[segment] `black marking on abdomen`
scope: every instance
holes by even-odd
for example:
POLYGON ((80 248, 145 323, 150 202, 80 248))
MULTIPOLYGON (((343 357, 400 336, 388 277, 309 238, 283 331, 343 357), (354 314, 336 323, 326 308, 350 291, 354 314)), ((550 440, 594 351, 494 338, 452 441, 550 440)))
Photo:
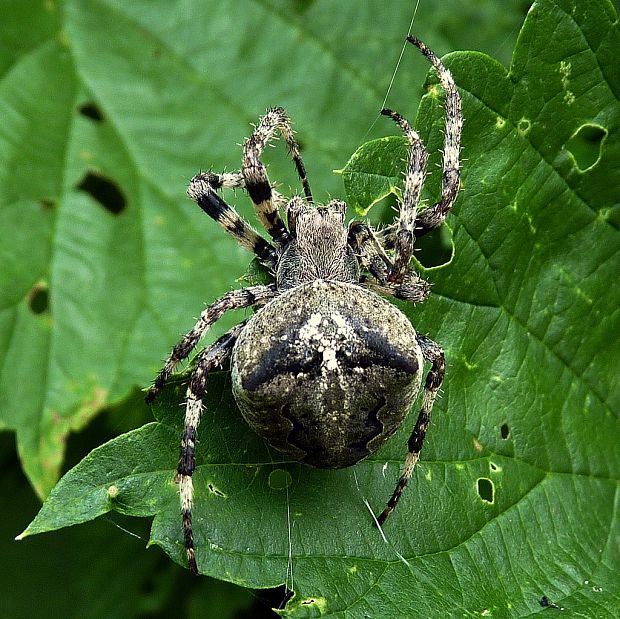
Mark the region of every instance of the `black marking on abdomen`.
POLYGON ((301 450, 306 454, 300 461, 316 468, 334 469, 348 467, 358 462, 371 454, 368 444, 383 432, 383 426, 378 417, 379 413, 384 407, 386 403, 385 397, 380 397, 377 403, 365 414, 361 412, 359 417, 360 425, 349 425, 349 434, 343 439, 347 442, 326 442, 323 434, 317 430, 317 426, 324 427, 326 422, 321 413, 324 411, 316 411, 309 407, 305 410, 300 408, 294 417, 289 404, 282 407, 281 415, 290 421, 293 427, 287 438, 287 443, 301 450))
MULTIPOLYGON (((300 358, 292 341, 291 330, 289 329, 275 335, 271 344, 259 359, 255 371, 242 375, 242 386, 244 390, 251 392, 281 376, 296 376, 300 373, 306 375, 308 379, 318 378, 322 373, 322 355, 316 350, 310 349, 306 350, 306 357, 300 358), (281 336, 287 334, 287 339, 282 341, 281 336)), ((336 351, 336 360, 342 369, 352 372, 357 368, 366 369, 372 367, 385 368, 413 376, 419 371, 417 359, 394 346, 385 335, 375 329, 371 329, 356 319, 351 321, 357 332, 356 344, 363 349, 357 354, 353 354, 351 341, 344 341, 336 351), (368 329, 363 332, 362 325, 368 329)), ((312 346, 308 341, 305 346, 312 346)))

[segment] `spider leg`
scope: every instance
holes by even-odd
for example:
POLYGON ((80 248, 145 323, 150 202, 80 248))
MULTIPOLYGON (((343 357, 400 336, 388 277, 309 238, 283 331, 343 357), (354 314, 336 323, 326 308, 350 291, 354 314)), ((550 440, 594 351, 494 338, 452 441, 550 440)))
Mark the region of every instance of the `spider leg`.
POLYGON ((423 400, 416 424, 408 442, 408 451, 402 471, 392 496, 388 502, 386 507, 378 518, 378 524, 382 525, 394 509, 410 479, 422 449, 434 401, 444 378, 445 370, 445 359, 443 349, 430 339, 418 334, 416 340, 420 346, 424 358, 433 364, 427 375, 424 390, 423 400))
POLYGON ((254 204, 258 216, 270 235, 275 241, 284 243, 289 239, 289 235, 274 203, 272 188, 264 165, 260 159, 262 152, 278 130, 283 137, 302 183, 306 198, 309 202, 313 201, 312 195, 298 146, 288 117, 283 108, 272 108, 267 111, 252 134, 244 143, 242 173, 245 183, 245 187, 254 204))
MULTIPOLYGON (((227 188, 236 189, 241 188, 245 189, 245 181, 241 172, 236 172, 216 174, 217 173, 207 172, 199 175, 206 179, 213 189, 219 190, 217 189, 227 188)), ((283 207, 287 204, 289 200, 279 192, 272 188, 272 198, 275 203, 277 208, 283 207)))
POLYGON ((348 243, 360 260, 362 265, 371 273, 372 279, 366 278, 361 281, 362 285, 374 291, 384 295, 389 295, 415 303, 424 301, 430 293, 430 284, 425 280, 419 277, 411 267, 407 267, 399 282, 391 282, 388 277, 394 267, 386 254, 380 241, 375 232, 365 222, 352 221, 349 226, 348 243))
POLYGON ((392 110, 385 108, 381 110, 381 114, 388 116, 400 126, 409 143, 410 150, 405 179, 404 193, 399 214, 399 219, 394 234, 394 262, 387 280, 392 283, 402 282, 408 269, 413 252, 415 237, 414 231, 416 227, 417 209, 426 171, 428 156, 426 149, 421 139, 404 117, 392 110))
POLYGON ((451 74, 445 67, 441 61, 426 45, 414 36, 410 36, 406 39, 418 48, 425 57, 430 61, 438 75, 440 81, 445 93, 445 135, 442 178, 442 197, 438 202, 421 212, 416 223, 416 231, 418 237, 438 227, 445 219, 456 200, 460 185, 459 160, 460 144, 463 121, 461 110, 461 99, 451 74))
POLYGON ((208 374, 217 367, 221 367, 223 363, 229 356, 238 335, 243 328, 245 323, 241 323, 230 330, 209 347, 203 350, 197 357, 195 367, 191 375, 186 395, 186 409, 184 426, 181 443, 180 456, 177 468, 177 480, 179 484, 180 502, 182 515, 184 543, 190 571, 195 576, 198 572, 194 547, 192 521, 193 489, 192 477, 196 464, 195 451, 197 430, 202 412, 202 399, 206 390, 208 374))
POLYGON ((224 228, 228 232, 235 237, 241 245, 256 255, 260 262, 274 272, 277 264, 277 253, 274 247, 264 239, 230 206, 217 194, 216 190, 225 187, 233 188, 243 186, 243 180, 240 174, 214 174, 210 172, 201 172, 193 177, 187 189, 188 196, 197 203, 201 209, 224 228))
POLYGON ((371 281, 365 282, 366 286, 378 293, 385 295, 390 295, 396 298, 415 303, 419 303, 424 301, 429 296, 431 287, 429 283, 417 275, 412 269, 408 269, 403 276, 402 281, 398 282, 391 282, 387 279, 375 282, 371 281))
POLYGON ((182 360, 186 359, 212 324, 219 320, 226 311, 264 304, 272 298, 277 295, 275 283, 267 286, 261 285, 231 291, 225 294, 203 311, 195 325, 174 347, 164 366, 156 378, 153 384, 147 393, 145 400, 148 404, 152 403, 163 386, 176 367, 182 360))
POLYGON ((347 243, 351 247, 363 266, 370 271, 377 280, 387 277, 387 272, 392 268, 392 264, 377 236, 377 232, 370 227, 367 223, 355 220, 352 220, 349 225, 347 243))

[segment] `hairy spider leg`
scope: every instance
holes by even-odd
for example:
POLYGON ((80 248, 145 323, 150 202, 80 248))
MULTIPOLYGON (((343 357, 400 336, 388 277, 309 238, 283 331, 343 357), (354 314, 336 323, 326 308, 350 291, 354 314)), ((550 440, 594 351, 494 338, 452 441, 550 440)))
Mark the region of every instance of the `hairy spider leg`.
POLYGON ((428 153, 423 142, 404 117, 391 109, 383 108, 380 113, 389 117, 400 126, 409 143, 409 155, 405 179, 404 193, 399 212, 399 218, 395 232, 394 245, 394 263, 387 278, 390 283, 401 283, 409 270, 409 266, 413 252, 415 240, 415 233, 418 205, 427 167, 428 153))
POLYGON ((261 285, 235 290, 226 293, 203 311, 195 325, 174 347, 164 366, 156 378, 153 384, 147 393, 145 400, 148 404, 152 403, 159 392, 176 367, 182 360, 186 359, 212 324, 221 318, 226 311, 260 305, 265 303, 277 295, 275 283, 267 286, 261 285))
POLYGON ((459 159, 461 135, 463 123, 461 108, 461 99, 451 74, 445 67, 441 61, 424 43, 414 36, 410 36, 406 39, 418 48, 425 57, 430 61, 438 75, 440 81, 445 93, 445 135, 442 171, 442 197, 438 202, 421 212, 416 223, 416 233, 419 237, 438 227, 445 219, 455 202, 460 186, 459 159))
POLYGON ((382 525, 395 508, 412 475, 422 449, 434 402, 443 381, 445 373, 445 358, 443 350, 438 344, 426 337, 418 334, 416 340, 420 346, 424 359, 431 362, 432 366, 427 375, 424 388, 423 400, 416 424, 408 442, 408 451, 402 471, 392 496, 388 502, 386 507, 377 519, 378 523, 382 525))
POLYGON ((278 212, 277 206, 274 202, 272 189, 265 167, 260 158, 269 141, 273 138, 277 130, 283 137, 302 183, 305 195, 308 202, 313 200, 305 169, 289 118, 283 108, 276 107, 268 110, 266 114, 261 118, 258 125, 252 134, 245 142, 243 148, 243 155, 242 174, 245 181, 245 187, 254 205, 259 218, 269 234, 277 243, 286 243, 289 239, 289 234, 278 212))
POLYGON ((202 210, 218 223, 244 247, 256 255, 260 262, 274 272, 277 264, 277 253, 274 247, 260 235, 230 206, 216 193, 216 189, 243 187, 244 181, 240 174, 214 174, 210 172, 201 172, 192 178, 187 190, 188 196, 197 203, 202 210))
POLYGON ((363 266, 371 273, 372 279, 362 277, 361 284, 374 291, 384 295, 390 295, 400 299, 416 303, 424 301, 430 295, 430 283, 418 276, 412 268, 408 266, 400 282, 391 282, 388 275, 392 272, 393 266, 375 232, 365 222, 353 221, 349 224, 348 243, 352 248, 363 266))
POLYGON ((202 411, 202 399, 206 390, 208 374, 217 367, 221 367, 223 363, 230 355, 233 346, 246 321, 244 321, 227 332, 209 347, 201 351, 197 357, 195 367, 191 375, 186 394, 186 412, 177 472, 183 527, 184 544, 190 571, 193 575, 198 575, 198 570, 195 553, 192 523, 192 510, 194 494, 192 478, 196 463, 195 452, 197 431, 202 411))

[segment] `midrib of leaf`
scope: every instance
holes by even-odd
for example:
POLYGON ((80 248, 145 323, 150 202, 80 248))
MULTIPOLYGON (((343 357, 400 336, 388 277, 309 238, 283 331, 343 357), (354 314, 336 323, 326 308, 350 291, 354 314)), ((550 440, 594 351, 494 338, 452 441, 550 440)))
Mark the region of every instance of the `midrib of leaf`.
MULTIPOLYGON (((256 110, 242 107, 240 99, 232 99, 225 94, 215 81, 209 79, 208 73, 191 64, 190 59, 179 52, 172 44, 152 30, 145 28, 143 24, 129 13, 121 9, 125 8, 117 4, 111 5, 105 0, 91 0, 106 8, 110 13, 118 15, 158 44, 169 53, 170 57, 176 60, 186 76, 194 83, 199 82, 204 83, 222 102, 225 108, 234 112, 244 124, 250 124, 256 122, 256 110)), ((321 39, 309 30, 302 30, 297 22, 274 10, 272 6, 262 0, 251 0, 254 4, 270 15, 277 17, 279 21, 301 36, 306 40, 312 41, 316 46, 333 64, 360 84, 368 95, 369 100, 381 100, 383 94, 350 65, 341 58, 321 39)), ((334 153, 333 149, 320 142, 316 141, 312 133, 306 132, 304 136, 304 141, 309 148, 315 148, 325 153, 334 153)), ((88 81, 88 77, 78 72, 82 79, 92 89, 93 85, 88 81)), ((104 106, 107 116, 111 116, 108 107, 104 106)), ((121 130, 117 124, 117 132, 121 130)))
POLYGON ((343 73, 347 74, 360 84, 363 85, 371 99, 379 101, 383 98, 382 92, 370 82, 364 78, 363 74, 356 70, 353 66, 346 62, 331 49, 324 40, 320 39, 312 30, 302 30, 297 21, 280 12, 263 0, 253 0, 253 3, 261 7, 268 13, 276 17, 282 23, 293 30, 300 37, 312 41, 333 64, 341 69, 343 73))

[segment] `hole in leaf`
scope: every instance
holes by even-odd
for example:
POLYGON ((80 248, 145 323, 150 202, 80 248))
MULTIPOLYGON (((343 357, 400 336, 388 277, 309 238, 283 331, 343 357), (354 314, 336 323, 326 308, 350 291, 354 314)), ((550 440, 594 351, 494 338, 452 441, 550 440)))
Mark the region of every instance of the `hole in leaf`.
POLYGON ((607 135, 608 131, 599 125, 589 124, 583 124, 577 131, 566 143, 565 147, 572 156, 578 169, 583 172, 593 167, 597 163, 601 156, 602 145, 607 135))
POLYGON ((491 471, 495 472, 499 470, 499 468, 495 463, 491 462, 489 462, 491 471))
POLYGON ((282 490, 287 488, 291 485, 292 481, 292 477, 290 473, 283 469, 277 469, 272 471, 269 475, 268 479, 268 483, 271 488, 275 490, 282 490))
POLYGON ((114 182, 92 171, 88 171, 76 188, 87 193, 107 210, 114 214, 120 214, 126 207, 126 200, 124 194, 114 182))
MULTIPOLYGON (((414 256, 424 267, 429 268, 445 265, 451 261, 454 249, 451 230, 447 226, 443 225, 419 238, 416 238, 414 256)), ((396 223, 398 218, 399 203, 396 194, 390 193, 374 204, 367 213, 366 219, 373 227, 378 228, 396 223)))
POLYGON ((543 595, 540 600, 539 603, 541 607, 546 608, 553 608, 558 609, 559 607, 558 605, 554 603, 545 595, 543 595))
POLYGON ((443 225, 416 240, 415 245, 415 256, 424 267, 429 268, 444 265, 451 261, 453 254, 453 243, 451 230, 447 226, 443 225))
POLYGON ((54 198, 44 197, 39 199, 39 204, 44 208, 48 209, 55 208, 57 205, 56 201, 54 198))
POLYGON ((30 290, 27 297, 29 306, 32 312, 36 314, 42 314, 48 309, 49 303, 49 292, 47 284, 39 282, 30 290))
POLYGON ((501 425, 500 430, 501 438, 505 440, 507 440, 510 436, 510 430, 509 425, 505 423, 501 425))
POLYGON ((255 590, 252 594, 257 597, 255 604, 251 610, 254 614, 247 615, 258 618, 275 617, 277 616, 270 611, 269 615, 266 614, 266 609, 270 609, 275 608, 282 609, 295 593, 284 585, 275 588, 255 590))
POLYGON ((477 481, 477 490, 479 495, 482 500, 489 503, 493 503, 494 493, 494 487, 493 483, 490 479, 486 478, 479 478, 477 481))
POLYGON ((90 119, 98 123, 103 122, 104 116, 100 108, 95 102, 90 101, 85 103, 84 103, 78 107, 78 111, 81 115, 90 119))
POLYGON ((528 118, 523 118, 518 121, 517 125, 517 129, 520 133, 524 135, 524 134, 528 133, 531 127, 531 122, 528 118))

